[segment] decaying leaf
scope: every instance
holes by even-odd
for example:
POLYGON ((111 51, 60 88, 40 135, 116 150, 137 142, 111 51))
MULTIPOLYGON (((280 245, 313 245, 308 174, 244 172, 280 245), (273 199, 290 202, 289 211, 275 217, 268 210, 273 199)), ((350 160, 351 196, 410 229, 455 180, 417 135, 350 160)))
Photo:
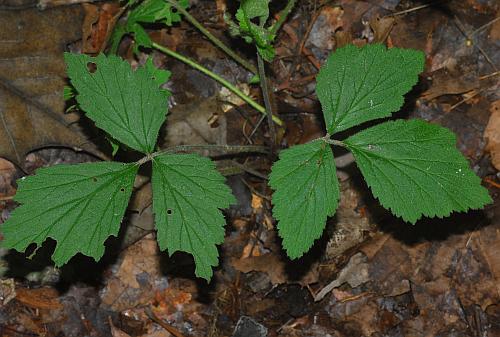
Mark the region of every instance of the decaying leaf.
POLYGON ((500 170, 500 99, 491 104, 490 108, 491 114, 489 121, 486 128, 484 132, 484 137, 487 143, 485 150, 490 152, 493 166, 498 170, 500 170))
POLYGON ((93 153, 98 154, 94 147, 87 141, 84 136, 68 125, 79 118, 75 115, 63 115, 64 108, 63 93, 65 70, 62 56, 65 45, 78 39, 81 28, 81 10, 77 7, 66 7, 50 10, 41 15, 36 9, 19 12, 9 11, 0 12, 1 27, 0 37, 0 155, 22 167, 26 153, 35 149, 55 145, 82 148, 93 153))

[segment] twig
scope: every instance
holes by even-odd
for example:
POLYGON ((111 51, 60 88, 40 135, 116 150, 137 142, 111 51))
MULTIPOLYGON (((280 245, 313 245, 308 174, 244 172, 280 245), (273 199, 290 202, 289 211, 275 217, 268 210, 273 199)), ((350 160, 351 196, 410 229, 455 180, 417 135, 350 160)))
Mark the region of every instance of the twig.
POLYGON ((497 72, 494 72, 490 74, 482 76, 477 79, 482 80, 483 80, 496 76, 500 74, 500 71, 495 71, 497 72))
POLYGON ((321 140, 329 144, 339 146, 346 148, 347 147, 345 143, 341 141, 329 138, 332 136, 329 134, 327 134, 323 137, 319 138, 319 140, 321 140))
POLYGON ((483 179, 484 181, 492 186, 500 189, 500 183, 498 183, 487 177, 483 179))
POLYGON ((296 1, 297 0, 289 0, 287 4, 284 9, 280 12, 278 20, 271 28, 270 32, 273 36, 275 35, 286 20, 289 14, 295 5, 296 1))
POLYGON ((265 72, 265 65, 263 59, 257 51, 258 69, 258 73, 260 80, 260 84, 262 91, 263 96, 264 104, 266 111, 268 121, 268 125, 272 143, 271 149, 271 153, 275 152, 274 151, 274 147, 276 144, 276 133, 273 121, 273 117, 272 106, 270 102, 270 92, 268 86, 267 78, 265 72))
MULTIPOLYGON (((455 15, 454 17, 454 21, 459 31, 465 36, 468 41, 473 42, 474 42, 473 38, 465 28, 457 16, 455 15)), ((492 67, 495 71, 499 70, 490 58, 478 43, 473 43, 473 46, 478 49, 480 53, 484 56, 486 60, 492 67)))
MULTIPOLYGON (((242 99, 251 106, 264 115, 266 114, 266 109, 259 104, 253 100, 234 85, 218 75, 199 64, 184 56, 170 49, 155 42, 153 42, 152 47, 187 64, 192 67, 210 77, 220 83, 242 99)), ((276 116, 273 116, 273 121, 280 126, 283 125, 283 121, 276 116)))
POLYGON ((473 36, 475 35, 484 29, 488 27, 493 24, 500 19, 500 16, 496 18, 487 23, 476 29, 469 35, 473 36))
POLYGON ((12 195, 10 196, 4 196, 0 197, 0 201, 4 201, 13 200, 14 196, 12 195))
POLYGON ((449 112, 453 110, 457 107, 473 98, 481 93, 487 89, 483 89, 476 92, 472 95, 466 98, 465 98, 452 106, 450 108, 448 111, 449 112))
POLYGON ((153 321, 159 325, 175 337, 184 337, 184 335, 178 330, 155 315, 150 308, 146 308, 145 311, 146 315, 153 321))
POLYGON ((435 1, 437 2, 433 2, 421 5, 405 10, 393 13, 386 16, 384 17, 392 17, 401 15, 409 13, 426 8, 440 1, 435 1))
POLYGON ((187 11, 175 0, 168 0, 166 1, 176 8, 186 19, 188 21, 203 34, 214 44, 222 50, 242 66, 254 74, 257 74, 257 69, 250 63, 241 57, 237 54, 209 31, 187 11))

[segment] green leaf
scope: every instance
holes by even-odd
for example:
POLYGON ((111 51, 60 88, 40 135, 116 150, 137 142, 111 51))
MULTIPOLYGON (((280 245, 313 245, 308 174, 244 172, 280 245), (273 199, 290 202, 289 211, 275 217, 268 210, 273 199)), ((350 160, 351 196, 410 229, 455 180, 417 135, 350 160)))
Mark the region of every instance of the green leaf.
POLYGON ((109 53, 112 54, 116 54, 118 51, 119 46, 122 39, 124 35, 128 33, 126 29, 125 24, 118 22, 115 26, 115 27, 110 38, 109 46, 110 44, 109 53))
MULTIPOLYGON (((181 17, 179 13, 169 3, 164 0, 145 0, 138 6, 131 11, 128 18, 128 23, 132 24, 137 22, 148 23, 162 22, 169 26, 170 26, 174 23, 181 21, 181 17)), ((189 4, 187 0, 178 1, 181 6, 186 9, 189 4)))
POLYGON ((327 61, 318 74, 316 92, 321 103, 328 133, 332 134, 371 120, 390 116, 392 112, 399 111, 404 101, 403 95, 407 93, 418 80, 418 74, 423 71, 425 57, 423 53, 415 50, 394 48, 386 49, 383 45, 375 44, 359 48, 353 45, 349 45, 338 49, 330 55, 327 61))
POLYGON ((49 237, 58 242, 52 258, 57 266, 61 266, 78 252, 98 260, 104 253, 104 241, 111 235, 117 235, 121 221, 130 198, 138 166, 134 164, 124 164, 113 162, 102 162, 74 165, 62 165, 39 169, 35 175, 20 179, 15 199, 21 205, 13 211, 12 215, 2 226, 3 238, 2 247, 23 251, 32 243, 39 245, 49 237))
POLYGON ((333 216, 337 207, 340 194, 333 155, 329 145, 322 141, 314 141, 306 144, 294 146, 281 152, 279 159, 273 166, 269 182, 270 186, 275 190, 272 199, 274 205, 273 214, 278 221, 279 234, 283 239, 283 245, 289 257, 298 258, 312 246, 315 240, 321 236, 328 216, 333 216))
POLYGON ((135 43, 133 52, 136 54, 139 52, 139 47, 151 48, 152 46, 152 41, 148 34, 142 26, 142 25, 138 23, 134 23, 127 26, 128 30, 128 32, 133 33, 135 43))
MULTIPOLYGON (((164 0, 145 0, 131 11, 127 19, 127 22, 123 28, 117 27, 121 29, 115 37, 115 33, 111 50, 116 53, 117 39, 121 40, 124 34, 131 33, 134 35, 134 39, 136 43, 134 47, 134 53, 138 54, 139 47, 152 48, 152 41, 148 34, 141 24, 144 23, 163 23, 171 27, 173 23, 182 21, 180 15, 173 6, 164 0)), ((177 2, 185 9, 189 6, 188 0, 181 0, 177 2)))
POLYGON ((160 127, 166 118, 168 93, 164 90, 159 88, 156 82, 152 80, 150 72, 144 66, 133 71, 128 63, 115 56, 106 57, 102 54, 94 58, 84 55, 65 53, 65 60, 68 67, 68 74, 74 87, 78 92, 77 101, 81 109, 85 111, 88 117, 95 121, 96 125, 107 132, 114 138, 133 149, 146 153, 153 152, 160 127), (96 67, 95 71, 91 72, 88 67, 96 67))
POLYGON ((215 244, 223 243, 225 219, 219 208, 226 208, 235 201, 228 186, 224 184, 224 177, 215 169, 215 165, 210 159, 193 154, 167 154, 153 158, 152 188, 153 192, 153 207, 157 230, 157 239, 162 250, 167 249, 170 255, 179 250, 193 255, 196 265, 196 275, 209 280, 212 275, 212 266, 218 265, 218 252, 215 244))
POLYGON ((383 206, 408 222, 415 223, 422 215, 430 217, 446 217, 453 211, 464 211, 481 208, 492 201, 486 189, 480 185, 481 181, 470 169, 468 162, 456 148, 456 140, 454 134, 448 129, 419 120, 403 121, 399 120, 384 123, 362 131, 348 138, 345 143, 353 153, 357 163, 374 196, 378 198, 383 206))
POLYGON ((256 18, 258 18, 260 22, 260 26, 264 25, 269 16, 269 4, 270 0, 242 0, 241 3, 240 8, 250 20, 256 18))
MULTIPOLYGON (((153 61, 151 57, 149 57, 146 62, 145 65, 146 70, 148 71, 151 77, 151 78, 156 84, 159 87, 167 82, 171 75, 171 72, 166 70, 160 69, 155 66, 154 67, 153 61)), ((170 95, 170 94, 167 90, 167 94, 170 95)))
POLYGON ((65 101, 67 101, 75 97, 76 94, 73 88, 74 87, 68 86, 64 86, 63 91, 63 97, 65 101))
POLYGON ((268 9, 269 0, 245 0, 241 2, 240 7, 236 13, 236 18, 239 24, 239 35, 236 31, 236 27, 230 25, 230 29, 232 36, 241 35, 247 43, 255 42, 255 44, 259 53, 263 59, 269 62, 275 57, 275 51, 272 42, 274 39, 274 35, 270 33, 270 30, 263 27, 269 16, 269 7, 268 9), (252 19, 259 19, 259 24, 252 23, 252 19))

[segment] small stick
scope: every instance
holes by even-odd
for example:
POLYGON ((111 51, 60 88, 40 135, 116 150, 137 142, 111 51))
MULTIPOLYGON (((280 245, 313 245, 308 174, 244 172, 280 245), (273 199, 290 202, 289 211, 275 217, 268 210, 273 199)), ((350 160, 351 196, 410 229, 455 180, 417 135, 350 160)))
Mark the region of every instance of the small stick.
POLYGON ((153 321, 159 325, 172 335, 176 337, 184 337, 184 335, 178 330, 155 315, 150 308, 146 308, 145 312, 148 317, 153 321))

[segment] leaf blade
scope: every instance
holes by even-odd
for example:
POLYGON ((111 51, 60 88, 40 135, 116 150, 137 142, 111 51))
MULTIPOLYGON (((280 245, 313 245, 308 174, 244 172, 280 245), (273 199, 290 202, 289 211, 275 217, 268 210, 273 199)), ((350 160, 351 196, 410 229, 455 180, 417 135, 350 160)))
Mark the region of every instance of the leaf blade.
POLYGON ((157 238, 160 248, 172 254, 176 251, 183 251, 193 255, 196 265, 196 275, 209 280, 212 275, 212 267, 218 264, 218 252, 216 246, 224 241, 224 230, 225 220, 223 215, 219 209, 226 208, 235 201, 228 186, 224 184, 224 177, 216 171, 214 163, 207 158, 192 154, 168 154, 153 158, 153 174, 152 178, 153 198, 153 206, 157 231, 157 238))
POLYGON ((49 237, 55 239, 58 243, 52 257, 55 263, 59 266, 65 263, 74 255, 79 252, 98 260, 104 254, 104 242, 108 236, 112 235, 116 236, 131 193, 136 172, 138 167, 133 164, 124 164, 112 162, 100 162, 75 165, 58 165, 53 167, 39 169, 35 175, 20 180, 15 200, 22 205, 15 209, 11 216, 2 226, 2 231, 4 235, 3 247, 12 248, 22 252, 32 243, 39 245, 49 237))
POLYGON ((278 221, 279 234, 283 239, 283 245, 290 258, 298 258, 311 247, 316 239, 320 237, 325 227, 327 218, 335 213, 340 195, 339 186, 332 152, 328 144, 321 141, 314 141, 310 143, 294 146, 280 153, 280 158, 273 166, 269 181, 270 186, 275 190, 272 198, 273 204, 273 215, 278 221))
POLYGON ((468 162, 455 147, 455 135, 445 128, 418 120, 398 120, 381 124, 362 131, 343 141, 353 153, 358 165, 373 193, 380 201, 383 206, 408 222, 414 223, 423 216, 436 217, 448 216, 452 211, 464 211, 481 208, 491 200, 487 190, 480 185, 481 180, 470 170, 468 162))
POLYGON ((317 95, 321 103, 328 133, 333 134, 371 120, 390 116, 392 112, 398 111, 404 102, 403 97, 418 80, 418 75, 423 69, 425 58, 423 53, 415 50, 394 48, 386 49, 383 45, 375 44, 359 48, 353 45, 349 45, 338 49, 328 57, 327 61, 321 68, 317 77, 317 95))
POLYGON ((133 72, 128 63, 115 56, 106 57, 102 54, 94 58, 86 55, 66 53, 65 58, 68 69, 68 74, 74 87, 78 91, 77 100, 80 106, 95 123, 99 127, 106 131, 116 139, 131 148, 144 153, 151 153, 154 149, 159 130, 166 117, 167 111, 167 99, 169 94, 166 90, 160 89, 149 71, 144 66, 133 72), (94 65, 98 67, 93 73, 89 71, 88 67, 94 65))

